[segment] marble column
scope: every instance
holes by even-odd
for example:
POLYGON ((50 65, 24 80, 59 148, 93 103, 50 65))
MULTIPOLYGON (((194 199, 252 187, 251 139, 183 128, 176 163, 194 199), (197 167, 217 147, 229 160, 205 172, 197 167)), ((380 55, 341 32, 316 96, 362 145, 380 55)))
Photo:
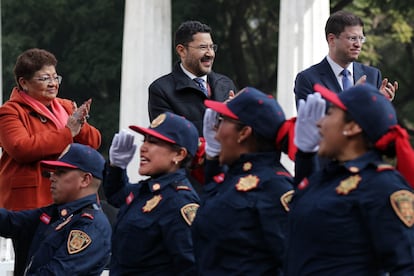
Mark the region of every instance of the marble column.
MULTIPOLYGON (((120 100, 120 129, 128 129, 129 125, 149 126, 148 109, 147 105, 148 99, 148 87, 151 82, 162 75, 170 72, 172 67, 172 47, 173 43, 171 33, 171 4, 170 0, 154 0, 150 1, 142 0, 126 0, 125 5, 124 34, 123 42, 122 63, 121 95, 120 100)), ((136 135, 135 142, 138 146, 137 153, 127 168, 131 183, 141 178, 138 174, 139 147, 141 143, 143 136, 130 131, 136 135)))
MULTIPOLYGON (((280 0, 279 44, 277 81, 277 98, 285 112, 287 119, 296 115, 296 109, 295 98, 293 90, 294 86, 294 81, 297 73, 316 63, 320 62, 328 53, 328 49, 324 31, 326 21, 329 16, 329 0, 280 0)), ((284 155, 281 162, 293 173, 293 163, 284 155)))

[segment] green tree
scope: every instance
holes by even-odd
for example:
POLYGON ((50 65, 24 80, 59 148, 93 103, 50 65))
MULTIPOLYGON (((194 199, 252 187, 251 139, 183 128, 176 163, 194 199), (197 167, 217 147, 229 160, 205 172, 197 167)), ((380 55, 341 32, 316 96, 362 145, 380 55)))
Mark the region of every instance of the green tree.
POLYGON ((63 76, 63 80, 59 93, 60 97, 75 100, 79 105, 89 98, 93 99, 90 122, 100 130, 103 136, 101 151, 107 153, 113 134, 118 130, 122 43, 124 8, 124 1, 101 0, 97 1, 69 0, 32 0, 24 1, 2 0, 2 43, 3 65, 3 100, 8 99, 12 88, 15 84, 12 71, 17 57, 23 51, 30 48, 43 48, 55 54, 58 60, 57 72, 63 76))

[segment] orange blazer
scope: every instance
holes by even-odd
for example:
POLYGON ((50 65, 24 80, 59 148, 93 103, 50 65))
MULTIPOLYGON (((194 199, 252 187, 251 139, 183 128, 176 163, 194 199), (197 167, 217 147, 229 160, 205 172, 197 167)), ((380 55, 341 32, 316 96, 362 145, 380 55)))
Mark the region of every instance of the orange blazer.
MULTIPOLYGON (((18 89, 14 88, 9 100, 0 107, 0 144, 2 151, 0 162, 0 206, 12 210, 22 210, 36 208, 52 203, 50 191, 50 180, 41 173, 40 160, 56 160, 68 144, 75 142, 85 144, 97 149, 101 143, 101 134, 98 130, 86 122, 77 136, 73 137, 69 128, 60 129, 39 110, 23 101, 18 89)), ((60 98, 56 98, 70 116, 74 112, 74 106, 72 101, 60 98)))

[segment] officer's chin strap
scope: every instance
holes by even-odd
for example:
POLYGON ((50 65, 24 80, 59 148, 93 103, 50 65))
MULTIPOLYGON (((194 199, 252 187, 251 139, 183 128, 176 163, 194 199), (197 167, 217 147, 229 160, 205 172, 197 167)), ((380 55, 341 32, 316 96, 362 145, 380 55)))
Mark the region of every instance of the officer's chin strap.
POLYGON ((414 150, 412 149, 407 131, 398 125, 393 125, 389 130, 389 131, 376 142, 375 147, 380 150, 385 150, 390 143, 395 142, 396 154, 397 160, 397 164, 396 168, 405 178, 412 188, 414 188, 414 150))

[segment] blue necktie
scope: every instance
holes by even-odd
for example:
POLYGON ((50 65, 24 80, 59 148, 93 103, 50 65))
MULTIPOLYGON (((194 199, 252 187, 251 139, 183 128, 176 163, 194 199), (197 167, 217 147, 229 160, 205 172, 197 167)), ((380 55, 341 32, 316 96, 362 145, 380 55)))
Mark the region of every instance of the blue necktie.
POLYGON ((343 69, 345 70, 341 71, 342 79, 343 90, 345 90, 351 87, 352 85, 351 81, 349 80, 348 75, 350 75, 350 73, 347 69, 343 69))
POLYGON ((208 96, 208 92, 205 85, 204 84, 204 80, 201 78, 194 78, 194 80, 206 96, 208 96))

